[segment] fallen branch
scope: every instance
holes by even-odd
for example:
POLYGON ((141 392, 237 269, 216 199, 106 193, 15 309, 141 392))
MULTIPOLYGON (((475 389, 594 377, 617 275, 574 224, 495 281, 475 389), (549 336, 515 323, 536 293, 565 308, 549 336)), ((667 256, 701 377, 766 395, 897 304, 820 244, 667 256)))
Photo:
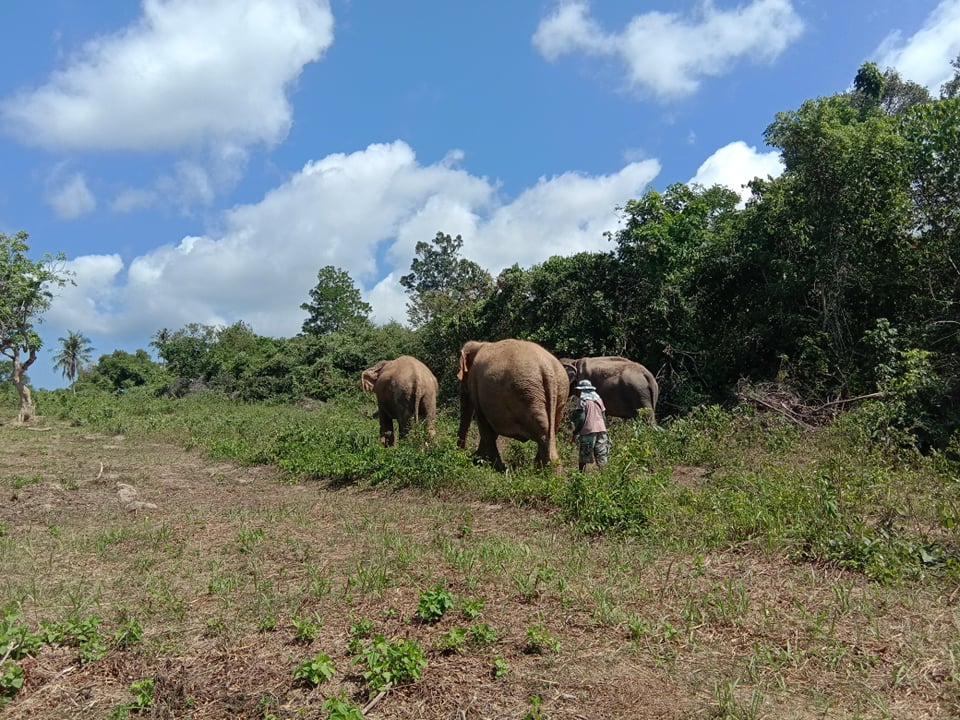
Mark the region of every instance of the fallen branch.
POLYGON ((379 692, 379 694, 370 701, 367 705, 362 708, 362 713, 364 716, 385 697, 393 685, 389 683, 379 692))

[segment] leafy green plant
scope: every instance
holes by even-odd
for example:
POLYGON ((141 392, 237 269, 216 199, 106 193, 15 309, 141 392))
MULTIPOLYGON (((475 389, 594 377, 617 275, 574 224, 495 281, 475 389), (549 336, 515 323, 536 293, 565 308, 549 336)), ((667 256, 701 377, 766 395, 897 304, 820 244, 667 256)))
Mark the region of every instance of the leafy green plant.
POLYGON ((421 591, 417 609, 417 617, 426 623, 434 623, 440 620, 445 613, 454 607, 454 598, 451 592, 440 584, 428 590, 421 591))
POLYGON ((314 657, 304 661, 298 665, 293 674, 293 678, 311 686, 316 686, 328 681, 335 675, 336 671, 335 665, 329 656, 323 652, 318 652, 314 657))
POLYGON ((137 710, 143 710, 151 707, 155 688, 155 680, 152 676, 132 682, 130 686, 130 690, 134 697, 131 707, 137 710))
POLYGON ((11 659, 5 659, 0 666, 0 697, 7 697, 15 695, 22 687, 24 682, 24 671, 22 666, 11 659))
POLYGON ((141 642, 143 635, 143 629, 141 624, 136 618, 124 616, 121 620, 120 624, 112 636, 112 643, 115 647, 122 648, 130 647, 141 642))
POLYGON ((296 641, 305 644, 314 641, 322 628, 322 620, 319 615, 314 615, 312 618, 299 616, 291 616, 291 621, 294 627, 296 641))
POLYGON ((473 645, 478 646, 483 646, 493 644, 497 639, 497 632, 489 625, 485 623, 473 623, 468 629, 469 642, 473 645))
POLYGON ((549 650, 558 652, 560 648, 560 642, 549 631, 541 620, 540 622, 527 628, 525 634, 526 641, 523 650, 526 654, 542 654, 549 650))
POLYGON ((460 610, 463 617, 469 620, 474 620, 481 616, 485 603, 485 599, 481 597, 467 599, 465 598, 461 599, 461 603, 460 610))
POLYGON ((427 665, 427 659, 421 647, 415 640, 409 639, 387 641, 383 635, 375 634, 369 643, 353 661, 364 667, 363 677, 373 691, 378 692, 388 686, 407 683, 419 679, 423 670, 427 665))
POLYGON ((499 679, 505 676, 509 673, 510 669, 508 664, 502 656, 499 655, 494 658, 491 674, 494 679, 499 679))
POLYGON ((339 693, 326 699, 321 707, 327 714, 327 720, 364 720, 364 716, 361 708, 349 701, 343 693, 339 693))
POLYGON ((465 648, 467 643, 468 635, 467 629, 457 627, 449 630, 441 635, 437 642, 436 649, 443 653, 461 653, 465 648))
POLYGON ((80 618, 70 618, 58 624, 59 641, 78 648, 81 662, 85 664, 101 659, 106 653, 108 648, 107 638, 100 632, 101 618, 92 615, 80 618))
POLYGON ((530 709, 523 715, 523 720, 544 720, 543 708, 542 710, 543 702, 541 697, 537 695, 533 695, 529 697, 530 705, 530 709))

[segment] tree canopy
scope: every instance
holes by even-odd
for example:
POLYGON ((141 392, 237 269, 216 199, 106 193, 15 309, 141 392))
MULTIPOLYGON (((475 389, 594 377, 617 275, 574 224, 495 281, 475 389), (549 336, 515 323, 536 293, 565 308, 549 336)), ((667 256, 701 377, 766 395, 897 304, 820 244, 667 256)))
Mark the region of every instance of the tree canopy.
POLYGON ((0 353, 11 361, 11 381, 17 390, 20 402, 19 419, 24 422, 32 420, 35 413, 31 391, 27 383, 26 372, 35 361, 42 342, 34 327, 51 303, 54 288, 61 287, 68 282, 68 273, 62 268, 66 258, 62 253, 55 256, 46 255, 40 260, 30 260, 27 232, 19 231, 14 236, 0 235, 0 353))

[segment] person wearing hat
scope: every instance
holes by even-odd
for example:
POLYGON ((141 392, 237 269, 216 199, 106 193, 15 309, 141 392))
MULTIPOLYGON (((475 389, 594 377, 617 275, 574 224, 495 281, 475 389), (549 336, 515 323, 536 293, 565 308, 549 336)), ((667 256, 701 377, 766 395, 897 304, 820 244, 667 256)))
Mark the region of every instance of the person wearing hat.
POLYGON ((573 389, 578 398, 577 408, 573 411, 573 440, 579 439, 578 468, 582 473, 588 463, 595 461, 599 467, 607 463, 609 447, 605 414, 606 408, 596 389, 589 380, 584 379, 577 382, 573 389))

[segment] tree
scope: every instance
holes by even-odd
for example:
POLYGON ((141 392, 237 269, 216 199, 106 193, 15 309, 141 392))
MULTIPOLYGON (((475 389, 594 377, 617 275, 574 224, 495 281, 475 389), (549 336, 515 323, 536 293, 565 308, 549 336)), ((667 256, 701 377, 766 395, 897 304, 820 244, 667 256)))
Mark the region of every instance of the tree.
POLYGON ((34 327, 53 298, 52 288, 67 284, 69 274, 63 267, 65 256, 62 252, 54 256, 46 253, 40 261, 32 261, 28 256, 27 232, 20 231, 11 237, 0 233, 0 352, 12 362, 11 380, 17 391, 20 401, 19 422, 29 422, 35 417, 35 411, 31 391, 26 382, 26 371, 35 361, 42 342, 34 327))
POLYGON ((90 361, 90 356, 93 350, 90 340, 78 331, 69 330, 67 338, 59 337, 60 350, 54 357, 54 368, 61 370, 63 375, 70 381, 72 388, 82 366, 90 361))
POLYGON ((311 301, 299 306, 309 314, 302 326, 302 331, 307 334, 324 335, 344 329, 354 324, 369 322, 369 316, 372 311, 371 306, 362 300, 360 293, 347 271, 329 265, 320 269, 317 276, 318 283, 309 293, 311 301))
POLYGON ((422 327, 432 320, 454 314, 466 304, 473 305, 489 296, 493 289, 493 282, 489 273, 472 261, 459 257, 464 241, 459 234, 454 238, 439 231, 431 243, 419 241, 415 248, 416 255, 411 264, 411 273, 400 277, 400 283, 411 297, 408 307, 408 316, 413 327, 422 327))
POLYGON ((941 94, 941 99, 953 99, 960 98, 960 54, 950 63, 954 70, 954 76, 942 85, 940 90, 941 94))

